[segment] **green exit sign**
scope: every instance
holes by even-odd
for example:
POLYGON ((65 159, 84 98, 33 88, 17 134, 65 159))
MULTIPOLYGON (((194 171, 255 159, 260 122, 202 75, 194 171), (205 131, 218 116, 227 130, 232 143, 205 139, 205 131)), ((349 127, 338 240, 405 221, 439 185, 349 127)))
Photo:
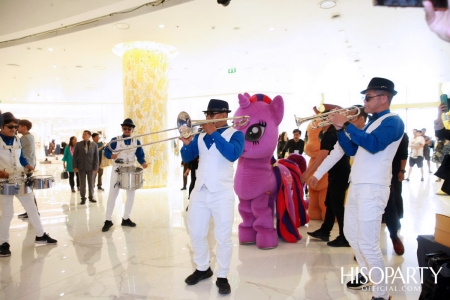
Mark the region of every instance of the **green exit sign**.
POLYGON ((229 70, 228 68, 228 73, 231 74, 232 73, 236 73, 236 68, 230 68, 229 70))

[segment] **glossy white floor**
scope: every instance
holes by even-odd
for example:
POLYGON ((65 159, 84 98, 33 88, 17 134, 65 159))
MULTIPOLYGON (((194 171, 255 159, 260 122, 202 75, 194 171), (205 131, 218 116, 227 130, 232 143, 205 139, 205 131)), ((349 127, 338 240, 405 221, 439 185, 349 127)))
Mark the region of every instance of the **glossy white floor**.
MULTIPOLYGON (((312 220, 307 227, 300 228, 303 239, 296 244, 288 244, 280 241, 279 247, 273 250, 260 250, 253 246, 239 246, 236 232, 241 219, 236 209, 233 233, 234 249, 229 277, 232 289, 231 295, 220 296, 214 283, 215 276, 194 286, 187 286, 183 281, 195 268, 192 261, 193 254, 186 228, 187 191, 181 191, 181 170, 178 163, 170 165, 170 182, 167 188, 138 191, 132 217, 137 224, 136 228, 120 227, 122 205, 117 205, 114 214, 114 225, 107 234, 102 232, 111 168, 106 169, 104 179, 105 192, 95 192, 98 203, 81 206, 79 193, 71 194, 68 181, 60 181, 61 162, 52 160, 52 164, 43 164, 37 167, 41 173, 55 175, 56 181, 52 189, 36 191, 41 217, 45 230, 58 240, 58 246, 34 245, 35 232, 31 225, 17 218, 13 219, 11 231, 11 258, 0 258, 1 270, 1 282, 0 299, 197 299, 214 299, 218 298, 243 299, 371 299, 371 292, 347 290, 341 282, 341 266, 347 271, 356 265, 350 248, 330 248, 325 243, 310 239, 306 233, 317 229, 321 222, 312 220)), ((416 252, 417 248, 416 236, 420 234, 434 234, 435 212, 450 214, 450 197, 434 195, 440 186, 432 175, 426 175, 422 183, 416 169, 409 182, 404 183, 405 216, 402 222, 401 234, 406 250, 404 256, 397 256, 393 251, 387 230, 383 224, 381 246, 388 266, 405 268, 417 266, 416 252)), ((418 299, 419 285, 412 282, 405 287, 399 279, 391 286, 393 299, 418 299)), ((15 214, 23 212, 20 203, 15 199, 15 214)), ((214 238, 211 233, 209 239, 211 248, 215 248, 214 238)), ((218 268, 215 259, 212 255, 212 269, 218 268)), ((332 239, 336 236, 337 224, 332 233, 332 239)), ((119 195, 118 202, 124 197, 119 195)))

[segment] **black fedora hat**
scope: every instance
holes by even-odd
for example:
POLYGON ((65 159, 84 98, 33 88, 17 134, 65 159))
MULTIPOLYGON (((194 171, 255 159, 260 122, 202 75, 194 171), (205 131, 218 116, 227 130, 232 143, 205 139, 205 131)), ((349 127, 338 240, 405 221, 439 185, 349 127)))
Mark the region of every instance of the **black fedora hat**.
POLYGON ((393 82, 389 80, 384 78, 375 77, 373 78, 372 78, 368 85, 368 86, 365 90, 361 91, 361 94, 365 94, 367 90, 382 90, 390 92, 394 97, 397 93, 398 92, 394 90, 395 86, 393 82))
POLYGON ((1 125, 7 124, 11 122, 18 123, 19 123, 20 120, 14 117, 14 115, 10 112, 6 112, 2 114, 1 115, 2 123, 1 125))
POLYGON ((135 128, 134 122, 129 118, 125 119, 121 125, 122 126, 129 126, 135 128))
POLYGON ((223 100, 215 99, 211 99, 209 102, 207 110, 202 112, 225 112, 230 113, 228 102, 227 102, 223 100))

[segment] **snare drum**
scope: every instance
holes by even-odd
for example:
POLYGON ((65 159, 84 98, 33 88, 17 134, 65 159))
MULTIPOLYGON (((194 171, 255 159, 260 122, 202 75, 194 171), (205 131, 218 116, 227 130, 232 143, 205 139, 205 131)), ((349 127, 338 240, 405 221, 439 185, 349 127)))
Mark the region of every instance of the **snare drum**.
POLYGON ((123 168, 119 168, 118 177, 118 186, 122 189, 130 190, 134 190, 142 188, 143 184, 143 170, 142 168, 130 167, 121 167, 123 168))
POLYGON ((1 194, 4 195, 11 195, 22 196, 28 194, 32 192, 32 190, 27 181, 27 179, 23 178, 9 178, 9 179, 1 181, 2 188, 1 194))
POLYGON ((9 180, 5 178, 1 178, 3 179, 0 179, 0 194, 3 195, 14 195, 17 193, 16 184, 12 184, 7 181, 9 180))
POLYGON ((54 181, 54 177, 50 175, 38 175, 30 177, 31 183, 32 188, 38 190, 43 189, 47 189, 52 188, 52 184, 54 181))

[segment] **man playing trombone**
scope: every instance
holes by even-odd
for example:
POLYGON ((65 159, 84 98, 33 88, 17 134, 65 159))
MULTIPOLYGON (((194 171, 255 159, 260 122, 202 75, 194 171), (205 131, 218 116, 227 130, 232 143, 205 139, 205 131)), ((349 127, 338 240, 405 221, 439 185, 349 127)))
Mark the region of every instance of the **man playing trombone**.
MULTIPOLYGON (((147 164, 145 160, 145 155, 141 145, 140 141, 135 138, 131 139, 125 139, 130 137, 134 130, 135 126, 131 119, 127 118, 121 125, 123 134, 121 137, 113 138, 110 143, 109 147, 106 147, 104 154, 106 158, 113 159, 113 167, 111 175, 110 188, 106 211, 106 220, 102 230, 103 232, 107 232, 112 225, 112 215, 117 197, 120 189, 117 183, 118 177, 118 173, 114 171, 121 167, 127 167, 134 166, 136 159, 141 165, 143 169, 147 168, 147 164), (118 138, 120 142, 115 142, 118 138), (112 149, 117 153, 113 153, 112 149)), ((126 190, 127 198, 121 225, 124 226, 135 227, 137 223, 131 222, 130 217, 131 212, 134 202, 135 194, 135 190, 126 190)))
POLYGON ((244 133, 226 125, 229 111, 228 102, 221 100, 211 99, 205 112, 206 119, 212 121, 201 125, 204 132, 192 138, 180 138, 184 145, 181 150, 183 162, 190 162, 199 154, 199 162, 195 186, 190 199, 188 222, 188 228, 194 251, 194 261, 197 266, 195 272, 186 278, 185 282, 189 285, 195 285, 201 280, 211 277, 213 273, 210 267, 210 254, 207 239, 209 224, 212 215, 214 222, 214 233, 217 244, 217 251, 216 258, 219 265, 216 284, 220 294, 229 294, 231 289, 227 279, 232 252, 232 243, 231 236, 234 217, 234 203, 235 197, 233 187, 233 163, 242 155, 244 148, 244 133), (215 118, 219 121, 214 122, 215 118))

